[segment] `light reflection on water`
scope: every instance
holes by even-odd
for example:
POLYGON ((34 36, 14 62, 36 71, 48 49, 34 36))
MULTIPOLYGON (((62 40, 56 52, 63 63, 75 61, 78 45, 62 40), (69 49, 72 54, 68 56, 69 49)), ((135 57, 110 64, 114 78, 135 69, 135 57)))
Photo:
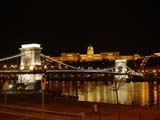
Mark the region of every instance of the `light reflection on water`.
MULTIPOLYGON (((62 95, 67 95, 78 96, 78 100, 81 101, 101 102, 106 103, 111 103, 116 104, 116 95, 114 89, 113 91, 114 85, 112 82, 100 81, 78 81, 74 80, 76 81, 50 81, 49 84, 50 87, 54 87, 54 86, 58 87, 62 87, 62 95)), ((122 84, 123 85, 119 88, 118 95, 118 99, 120 104, 128 104, 128 105, 132 104, 144 106, 147 105, 155 105, 159 102, 156 101, 159 101, 159 96, 160 96, 158 91, 159 85, 158 86, 157 82, 126 82, 122 84)))

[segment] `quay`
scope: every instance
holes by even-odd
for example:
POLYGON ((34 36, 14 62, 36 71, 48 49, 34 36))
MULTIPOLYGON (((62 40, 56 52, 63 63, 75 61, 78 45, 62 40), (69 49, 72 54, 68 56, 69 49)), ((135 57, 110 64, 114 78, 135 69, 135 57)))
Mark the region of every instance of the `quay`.
MULTIPOLYGON (((55 98, 47 102, 45 102, 43 111, 44 110, 52 111, 52 115, 56 115, 57 116, 62 117, 65 119, 63 120, 68 119, 67 114, 71 114, 70 119, 71 120, 117 120, 160 120, 160 110, 157 105, 157 107, 142 106, 130 105, 111 104, 105 103, 90 102, 80 101, 75 100, 77 99, 64 98, 55 97, 55 98), (82 114, 84 116, 82 117, 76 117, 71 115, 75 115, 73 114, 78 115, 82 114), (95 107, 96 105, 96 109, 95 111, 95 107), (59 113, 58 115, 56 114, 59 113)), ((7 104, 4 104, 1 96, 0 102, 0 117, 5 115, 1 115, 4 112, 1 112, 2 106, 4 107, 5 105, 8 106, 26 108, 30 109, 30 111, 34 111, 32 110, 37 109, 42 110, 41 105, 41 101, 28 100, 27 102, 16 99, 18 100, 10 100, 9 98, 7 104)), ((42 113, 39 113, 39 115, 40 117, 42 113)), ((27 118, 25 119, 25 118, 22 120, 28 120, 27 118)), ((42 120, 40 119, 35 119, 38 120, 42 120)), ((4 120, 8 120, 10 119, 6 119, 4 120)))

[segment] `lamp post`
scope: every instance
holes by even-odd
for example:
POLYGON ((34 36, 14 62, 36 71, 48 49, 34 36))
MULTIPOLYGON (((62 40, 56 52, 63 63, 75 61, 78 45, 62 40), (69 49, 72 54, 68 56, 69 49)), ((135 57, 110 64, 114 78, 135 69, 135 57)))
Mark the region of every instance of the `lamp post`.
POLYGON ((42 77, 41 82, 41 87, 42 99, 42 109, 44 109, 44 91, 46 87, 46 79, 43 75, 42 77))
POLYGON ((8 80, 6 80, 3 86, 3 88, 5 96, 4 95, 5 99, 4 97, 5 100, 4 103, 7 104, 7 91, 9 87, 9 85, 8 80))

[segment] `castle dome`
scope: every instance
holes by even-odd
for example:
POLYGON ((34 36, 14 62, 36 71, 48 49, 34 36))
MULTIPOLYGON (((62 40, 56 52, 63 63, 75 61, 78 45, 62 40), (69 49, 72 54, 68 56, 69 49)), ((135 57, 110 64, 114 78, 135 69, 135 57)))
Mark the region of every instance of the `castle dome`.
POLYGON ((94 49, 92 45, 90 43, 87 49, 87 55, 93 55, 94 53, 94 49))

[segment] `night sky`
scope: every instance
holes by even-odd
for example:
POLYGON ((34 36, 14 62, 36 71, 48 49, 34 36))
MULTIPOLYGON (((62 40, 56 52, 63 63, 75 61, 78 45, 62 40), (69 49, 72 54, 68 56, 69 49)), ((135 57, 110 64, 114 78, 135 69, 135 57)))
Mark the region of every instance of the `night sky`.
POLYGON ((52 2, 55 0, 48 0, 43 1, 39 0, 35 1, 26 0, 25 2, 22 0, 17 1, 11 0, 6 0, 0 3, 0 57, 13 55, 19 53, 18 49, 22 44, 29 43, 38 43, 42 44, 43 49, 43 53, 49 55, 53 56, 58 55, 63 52, 73 52, 86 53, 87 46, 91 43, 95 49, 95 53, 114 51, 119 51, 123 54, 129 54, 138 53, 142 55, 147 55, 156 52, 160 52, 160 8, 159 4, 153 1, 145 0, 147 1, 140 2, 141 0, 134 1, 128 0, 105 1, 105 3, 96 2, 96 3, 91 2, 89 3, 86 2, 72 3, 61 1, 61 3, 52 2))

